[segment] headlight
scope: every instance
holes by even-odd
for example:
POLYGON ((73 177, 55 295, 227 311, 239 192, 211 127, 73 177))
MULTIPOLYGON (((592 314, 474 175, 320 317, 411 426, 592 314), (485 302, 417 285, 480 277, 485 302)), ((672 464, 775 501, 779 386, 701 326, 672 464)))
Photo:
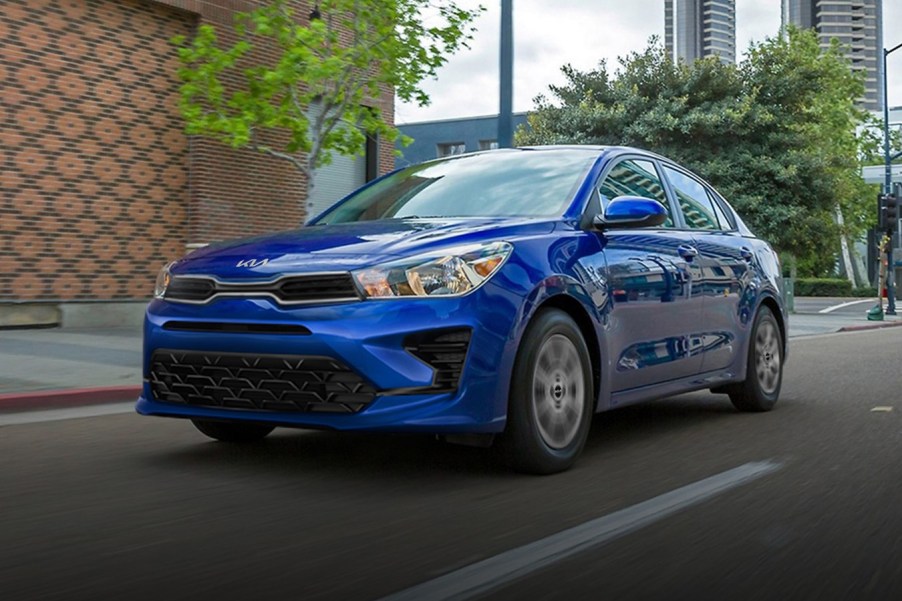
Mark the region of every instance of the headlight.
POLYGON ((466 294, 479 286, 498 270, 514 248, 508 242, 493 242, 454 248, 401 260, 354 272, 354 276, 369 297, 380 298, 419 296, 435 297, 466 294))
POLYGON ((163 298, 164 295, 171 281, 171 277, 170 269, 175 262, 170 262, 161 269, 157 276, 155 284, 154 293, 154 298, 163 298))

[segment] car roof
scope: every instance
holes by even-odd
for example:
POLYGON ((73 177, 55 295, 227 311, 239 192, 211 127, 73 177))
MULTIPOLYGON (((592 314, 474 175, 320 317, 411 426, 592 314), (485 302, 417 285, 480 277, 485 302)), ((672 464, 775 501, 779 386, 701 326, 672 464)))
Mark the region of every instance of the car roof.
POLYGON ((646 156, 671 163, 677 164, 672 159, 642 148, 628 146, 596 145, 568 144, 560 144, 558 145, 545 145, 517 147, 509 150, 553 151, 558 150, 583 150, 596 153, 599 156, 606 154, 613 156, 624 154, 638 154, 646 156))

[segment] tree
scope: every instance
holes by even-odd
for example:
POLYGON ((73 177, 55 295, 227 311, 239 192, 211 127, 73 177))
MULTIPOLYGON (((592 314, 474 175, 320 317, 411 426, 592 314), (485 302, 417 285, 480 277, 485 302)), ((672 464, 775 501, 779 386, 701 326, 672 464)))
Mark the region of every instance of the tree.
POLYGON ((429 97, 419 85, 424 79, 435 76, 437 69, 472 38, 474 20, 482 9, 464 10, 453 0, 321 0, 307 20, 300 20, 286 0, 275 0, 270 4, 237 16, 234 28, 238 41, 223 46, 213 25, 202 25, 193 39, 176 38, 181 66, 177 73, 182 82, 179 106, 189 134, 207 136, 235 148, 249 148, 290 163, 305 176, 309 199, 316 168, 329 163, 333 152, 349 155, 362 154, 367 135, 396 140, 400 132, 370 105, 383 94, 394 92, 400 99, 428 105, 429 97), (274 59, 264 65, 258 62, 265 52, 251 54, 256 49, 269 50, 274 59))
POLYGON ((838 206, 843 210, 847 234, 858 234, 873 211, 872 204, 861 204, 867 195, 862 195, 856 127, 865 116, 854 104, 864 91, 861 76, 853 73, 837 45, 822 51, 814 32, 788 28, 784 35, 753 46, 741 65, 724 64, 713 58, 687 63, 673 61, 654 38, 646 50, 620 59, 620 69, 612 75, 603 61, 595 71, 580 72, 566 65, 563 70, 568 83, 550 89, 556 103, 540 96, 529 118, 531 129, 518 132, 518 143, 584 143, 641 146, 671 157, 705 177, 729 200, 755 231, 781 251, 797 257, 811 275, 833 269, 841 231, 834 218, 838 206))

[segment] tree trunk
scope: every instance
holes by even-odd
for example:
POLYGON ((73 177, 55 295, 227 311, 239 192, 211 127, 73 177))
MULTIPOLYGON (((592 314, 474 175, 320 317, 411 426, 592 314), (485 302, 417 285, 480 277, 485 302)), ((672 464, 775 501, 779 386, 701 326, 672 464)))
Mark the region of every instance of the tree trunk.
POLYGON ((315 187, 315 178, 316 170, 315 161, 308 157, 307 162, 307 168, 304 174, 306 178, 307 185, 306 190, 306 196, 303 203, 304 213, 303 221, 305 225, 313 217, 312 212, 312 200, 315 187))
POLYGON ((853 289, 857 289, 857 282, 854 273, 848 241, 844 231, 844 219, 840 205, 837 203, 835 207, 835 218, 840 230, 840 238, 842 253, 842 259, 844 272, 847 278, 850 282, 853 289))

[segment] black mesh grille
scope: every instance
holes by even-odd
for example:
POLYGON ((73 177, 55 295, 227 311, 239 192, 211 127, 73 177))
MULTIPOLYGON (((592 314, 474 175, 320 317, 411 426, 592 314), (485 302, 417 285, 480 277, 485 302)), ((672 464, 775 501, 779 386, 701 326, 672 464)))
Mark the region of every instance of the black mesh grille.
POLYGON ((433 388, 444 390, 457 390, 468 350, 472 330, 465 328, 455 329, 437 330, 419 333, 409 336, 405 340, 405 348, 409 352, 432 367, 435 371, 433 382, 433 388))
POLYGON ((335 301, 361 300, 361 296, 350 273, 339 274, 317 274, 289 276, 269 282, 221 282, 206 276, 174 276, 164 296, 168 300, 199 303, 206 302, 218 296, 249 297, 265 295, 274 297, 280 303, 290 304, 335 301))
POLYGON ((376 391, 369 383, 338 361, 328 357, 227 354, 190 351, 158 350, 152 355, 150 381, 154 396, 157 400, 184 404, 281 412, 326 412, 353 413, 361 410, 374 400, 376 391))
POLYGON ((213 280, 206 278, 193 278, 185 277, 177 278, 173 277, 164 297, 190 301, 203 301, 209 298, 214 294, 215 284, 213 280))
POLYGON ((350 274, 340 274, 339 275, 299 276, 287 278, 280 282, 276 294, 281 300, 291 302, 324 300, 346 298, 360 298, 350 274))

